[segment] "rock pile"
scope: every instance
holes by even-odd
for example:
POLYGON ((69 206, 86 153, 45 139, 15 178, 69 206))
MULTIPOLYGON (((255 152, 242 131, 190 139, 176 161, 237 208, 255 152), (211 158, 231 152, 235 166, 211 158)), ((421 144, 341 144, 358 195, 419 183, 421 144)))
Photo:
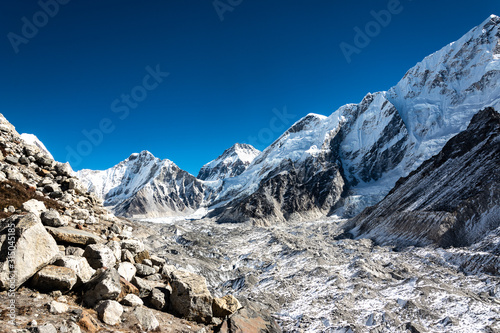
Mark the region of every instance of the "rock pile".
MULTIPOLYGON (((110 214, 96 197, 88 192, 76 178, 69 165, 56 162, 37 148, 24 143, 12 125, 0 115, 0 267, 0 300, 17 294, 16 309, 17 318, 2 325, 17 332, 95 332, 100 329, 118 329, 122 331, 161 331, 162 327, 171 327, 174 323, 174 315, 193 322, 178 331, 193 331, 196 326, 200 332, 227 330, 236 319, 230 321, 230 316, 242 316, 241 306, 238 300, 231 296, 219 299, 212 296, 203 277, 169 265, 167 261, 149 252, 141 241, 133 237, 133 224, 110 214), (22 308, 33 304, 23 304, 23 294, 30 294, 37 299, 47 299, 44 306, 48 312, 46 317, 28 320, 29 310, 23 317, 22 308), (167 321, 163 314, 172 316, 167 321), (50 315, 57 316, 51 322, 50 315)), ((260 322, 268 323, 270 328, 277 326, 271 318, 261 318, 260 322)))

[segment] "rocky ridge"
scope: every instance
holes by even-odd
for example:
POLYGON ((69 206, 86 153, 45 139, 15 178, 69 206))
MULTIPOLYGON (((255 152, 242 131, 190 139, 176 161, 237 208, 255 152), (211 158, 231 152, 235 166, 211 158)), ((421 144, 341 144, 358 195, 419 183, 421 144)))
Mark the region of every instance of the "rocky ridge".
MULTIPOLYGON (((437 245, 443 247, 458 247, 469 246, 482 241, 489 233, 500 227, 500 176, 498 172, 500 168, 500 115, 492 108, 487 108, 474 116, 467 129, 454 137, 446 144, 441 152, 425 162, 407 177, 399 180, 395 188, 378 204, 365 210, 351 221, 347 228, 354 237, 370 238, 381 244, 390 244, 400 246, 416 246, 437 245)), ((491 266, 492 271, 499 273, 500 261, 496 257, 491 266)), ((498 253, 497 249, 492 251, 493 256, 498 253)))
POLYGON ((186 332, 239 331, 238 320, 264 325, 267 332, 281 331, 265 309, 254 312, 255 305, 240 297, 243 307, 236 298, 228 295, 223 298, 213 297, 203 277, 183 269, 181 265, 173 266, 166 260, 153 254, 137 236, 148 236, 148 230, 129 221, 117 218, 104 208, 99 198, 89 193, 75 176, 69 165, 56 162, 36 146, 26 144, 8 121, 0 114, 0 249, 0 321, 3 332, 124 332, 151 331, 186 332))

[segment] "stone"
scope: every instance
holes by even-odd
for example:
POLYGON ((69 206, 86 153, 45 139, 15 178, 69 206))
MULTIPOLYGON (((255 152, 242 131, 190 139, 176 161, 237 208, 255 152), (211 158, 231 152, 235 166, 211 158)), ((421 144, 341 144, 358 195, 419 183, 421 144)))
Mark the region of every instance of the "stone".
POLYGON ((213 299, 207 287, 205 278, 196 274, 178 270, 171 273, 170 280, 170 284, 172 288, 172 292, 170 300, 173 310, 189 320, 192 320, 203 323, 210 323, 212 316, 212 305, 213 299))
POLYGON ((68 321, 67 323, 66 321, 66 326, 65 331, 61 326, 60 332, 71 333, 81 333, 81 330, 79 326, 74 322, 68 321))
POLYGON ((121 292, 118 299, 119 300, 123 299, 125 296, 129 294, 140 295, 139 289, 131 283, 124 279, 125 278, 120 277, 121 292))
POLYGON ((214 298, 212 306, 213 316, 223 318, 231 315, 237 311, 242 307, 240 303, 233 295, 227 295, 221 298, 214 298))
POLYGON ((89 210, 77 208, 73 210, 71 215, 74 219, 81 220, 87 220, 90 216, 89 210))
POLYGON ((69 177, 71 177, 73 173, 73 171, 69 163, 61 163, 57 162, 55 166, 55 169, 58 174, 62 176, 69 177))
POLYGON ((159 323, 154 314, 152 311, 146 308, 140 307, 138 307, 134 309, 133 313, 136 318, 144 331, 156 331, 159 327, 159 323))
POLYGON ((113 326, 121 323, 121 317, 123 313, 123 309, 122 305, 115 301, 111 300, 107 300, 99 303, 96 309, 99 319, 105 323, 113 326))
POLYGON ((141 297, 145 297, 149 295, 153 288, 150 284, 146 281, 136 276, 134 276, 131 281, 134 286, 136 286, 139 291, 139 296, 141 297))
POLYGON ((166 306, 168 302, 170 294, 168 290, 165 289, 161 290, 157 288, 153 288, 147 300, 147 301, 151 308, 162 311, 166 306))
POLYGON ((116 263, 116 259, 112 251, 108 247, 103 244, 93 244, 87 246, 83 255, 87 260, 92 268, 96 269, 104 267, 110 268, 114 267, 116 263))
POLYGON ((235 333, 239 332, 258 333, 281 333, 282 331, 279 326, 268 311, 259 307, 257 304, 249 302, 245 306, 229 317, 224 321, 219 332, 222 333, 235 333))
POLYGON ((155 255, 151 255, 150 258, 151 261, 153 266, 164 267, 162 266, 166 264, 166 260, 155 255))
POLYGON ((38 333, 57 333, 57 330, 52 324, 48 323, 47 323, 42 326, 39 326, 33 329, 31 332, 38 333))
POLYGON ((153 267, 152 261, 149 259, 143 259, 142 264, 150 267, 153 267))
POLYGON ((106 243, 106 246, 111 249, 117 261, 121 261, 121 246, 119 241, 117 241, 111 240, 106 243))
POLYGON ((144 243, 138 240, 132 239, 128 239, 130 240, 123 240, 121 243, 121 248, 125 250, 129 250, 133 255, 135 255, 145 250, 145 248, 144 243))
POLYGON ((83 310, 78 321, 78 324, 85 332, 90 333, 95 333, 99 331, 99 325, 92 315, 86 310, 83 310))
POLYGON ((123 262, 119 264, 118 268, 118 272, 122 278, 123 277, 126 280, 130 282, 135 275, 137 270, 134 264, 127 262, 123 262))
POLYGON ((32 286, 38 290, 44 291, 48 291, 59 290, 65 292, 71 290, 77 281, 77 276, 75 272, 70 268, 51 265, 48 265, 35 274, 32 280, 32 286))
POLYGON ((156 273, 156 270, 152 267, 141 264, 135 264, 136 271, 136 275, 140 277, 144 277, 152 275, 156 273))
POLYGON ((144 304, 141 298, 134 294, 128 294, 123 298, 121 302, 123 305, 135 307, 136 306, 141 306, 144 304))
POLYGON ((49 312, 52 314, 61 314, 65 313, 69 311, 69 306, 66 304, 59 302, 55 301, 51 301, 49 305, 49 312))
POLYGON ((0 231, 0 248, 8 250, 12 244, 9 244, 9 231, 14 231, 15 236, 15 265, 13 275, 14 279, 10 280, 11 273, 9 267, 10 263, 8 254, 0 258, 0 290, 10 289, 8 288, 16 289, 30 278, 41 269, 55 260, 59 254, 59 249, 55 241, 47 232, 44 228, 39 217, 32 213, 25 215, 14 215, 3 221, 0 231))
POLYGON ((134 259, 136 263, 142 264, 143 260, 151 259, 150 258, 150 256, 149 251, 145 250, 138 253, 134 256, 134 259))
POLYGON ((61 192, 61 191, 60 187, 56 184, 52 183, 52 184, 45 185, 43 189, 45 193, 61 192))
POLYGON ((55 161, 46 156, 42 154, 37 154, 36 159, 37 164, 41 166, 41 167, 45 167, 52 168, 55 162, 55 161))
POLYGON ((5 158, 5 162, 9 163, 10 164, 15 165, 19 163, 19 159, 17 157, 10 155, 5 158))
POLYGON ((131 262, 129 263, 135 264, 135 262, 133 254, 128 250, 122 250, 122 254, 121 259, 123 261, 131 262))
POLYGON ((23 174, 19 172, 16 170, 7 170, 6 173, 6 178, 9 180, 16 182, 24 183, 26 180, 26 179, 23 174))
POLYGON ((68 224, 67 220, 63 219, 57 211, 53 209, 49 210, 41 213, 41 219, 43 224, 47 226, 54 227, 60 227, 65 226, 68 224))
POLYGON ((96 217, 92 216, 91 216, 85 220, 85 224, 91 225, 96 224, 98 223, 96 217))
POLYGON ((66 255, 71 256, 69 255, 80 257, 82 257, 84 252, 84 249, 78 247, 74 247, 70 246, 66 248, 65 253, 66 255))
POLYGON ((28 158, 24 156, 23 156, 19 158, 19 163, 23 165, 28 165, 30 162, 28 158))
POLYGON ((157 273, 156 274, 150 275, 144 278, 147 280, 150 281, 159 281, 163 280, 163 276, 161 274, 157 273))
POLYGON ((33 213, 39 217, 42 212, 47 210, 44 203, 35 199, 30 199, 32 200, 27 201, 22 205, 22 209, 27 212, 32 213, 33 213))
POLYGON ((78 245, 82 245, 97 244, 103 241, 96 235, 89 232, 84 231, 69 227, 62 227, 58 228, 50 227, 46 227, 46 229, 53 238, 58 242, 69 244, 78 245))
POLYGON ((106 270, 100 269, 94 276, 84 287, 84 291, 83 300, 86 305, 90 307, 96 305, 99 301, 106 300, 117 300, 120 295, 122 288, 120 282, 120 277, 118 273, 115 269, 108 269, 106 270))
POLYGON ((89 265, 86 258, 77 256, 73 256, 69 255, 70 256, 65 256, 57 260, 54 264, 58 266, 65 267, 72 269, 75 273, 77 277, 79 282, 83 283, 87 283, 92 277, 96 271, 89 265))

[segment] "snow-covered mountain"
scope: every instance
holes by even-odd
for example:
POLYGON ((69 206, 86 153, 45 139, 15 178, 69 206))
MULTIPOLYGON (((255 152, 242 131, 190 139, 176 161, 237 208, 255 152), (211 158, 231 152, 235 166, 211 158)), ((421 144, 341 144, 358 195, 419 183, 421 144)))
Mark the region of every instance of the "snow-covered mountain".
POLYGON ((230 148, 224 151, 224 153, 214 160, 203 166, 200 171, 197 178, 202 180, 211 181, 223 180, 223 179, 237 176, 244 172, 248 166, 261 152, 248 144, 239 144, 237 143, 230 148))
POLYGON ((143 151, 139 154, 132 154, 128 159, 109 169, 103 171, 85 170, 78 171, 77 175, 91 191, 104 201, 105 206, 109 206, 116 214, 128 217, 154 217, 184 214, 183 215, 191 214, 200 208, 204 201, 205 190, 203 183, 187 172, 182 170, 170 160, 160 160, 147 151, 143 151))
POLYGON ((500 145, 500 114, 492 108, 487 108, 474 116, 467 130, 453 137, 438 154, 426 161, 406 178, 400 179, 394 189, 377 205, 367 208, 346 226, 354 236, 374 239, 380 244, 400 245, 404 246, 413 245, 423 246, 433 244, 445 247, 465 247, 480 241, 491 231, 500 227, 500 145))
POLYGON ((350 104, 342 107, 328 117, 311 114, 300 120, 269 147, 239 176, 226 180, 211 215, 222 221, 254 221, 268 223, 296 218, 301 219, 323 214, 353 215, 365 207, 376 203, 386 195, 400 177, 406 176, 424 161, 440 151, 449 139, 466 128, 473 115, 485 107, 500 104, 500 18, 493 15, 479 26, 473 29, 460 39, 426 58, 409 71, 399 83, 388 91, 367 95, 360 104, 350 104))
MULTIPOLYGON (((295 219, 302 220, 327 215, 353 216, 366 207, 380 201, 393 187, 398 179, 406 176, 423 162, 439 152, 454 135, 466 129, 474 114, 488 106, 500 106, 500 18, 492 15, 480 25, 470 31, 460 39, 429 56, 408 71, 402 80, 387 92, 370 93, 358 104, 347 104, 328 116, 310 114, 297 122, 261 154, 246 145, 235 145, 218 158, 203 167, 199 175, 200 180, 176 170, 174 174, 181 174, 181 186, 167 177, 164 183, 157 181, 146 187, 152 179, 161 179, 156 173, 174 163, 158 161, 145 165, 141 172, 124 172, 128 167, 118 165, 112 170, 128 175, 117 177, 109 170, 95 178, 89 170, 79 174, 110 205, 117 207, 119 212, 154 209, 158 204, 159 210, 150 214, 168 214, 169 208, 180 212, 190 212, 198 207, 209 207, 211 216, 222 222, 241 222, 250 221, 262 224, 271 224, 295 219), (132 205, 133 198, 140 189, 142 198, 132 205), (173 203, 163 206, 163 200, 169 200, 173 192, 175 196, 173 203)), ((135 164, 129 160, 121 163, 135 164)))

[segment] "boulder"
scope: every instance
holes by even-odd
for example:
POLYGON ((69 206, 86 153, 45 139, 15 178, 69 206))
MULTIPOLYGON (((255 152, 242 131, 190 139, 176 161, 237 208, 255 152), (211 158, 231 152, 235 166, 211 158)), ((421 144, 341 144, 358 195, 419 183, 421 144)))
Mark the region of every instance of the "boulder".
POLYGON ((140 295, 139 289, 131 283, 124 279, 125 278, 120 277, 121 292, 119 296, 119 300, 123 299, 126 295, 132 294, 136 295, 140 295))
POLYGON ((100 269, 94 276, 85 286, 84 289, 83 301, 87 306, 92 307, 100 301, 105 300, 114 300, 118 299, 122 288, 120 282, 120 277, 118 273, 115 269, 108 269, 106 270, 100 269))
POLYGON ((182 271, 175 271, 171 273, 170 280, 170 284, 172 288, 172 293, 170 299, 173 310, 189 320, 192 320, 203 323, 209 323, 212 318, 212 305, 213 299, 207 287, 205 278, 196 274, 182 271))
POLYGON ((141 298, 134 294, 128 294, 122 299, 121 303, 126 306, 130 306, 133 307, 138 306, 142 306, 143 304, 143 302, 141 298))
POLYGON ((76 274, 79 282, 83 283, 87 283, 91 279, 95 272, 95 270, 88 264, 87 259, 83 257, 73 256, 69 255, 56 260, 55 265, 72 269, 76 274))
POLYGON ((223 318, 231 315, 237 311, 242 307, 240 303, 233 295, 227 295, 221 298, 214 298, 212 306, 213 316, 223 318))
POLYGON ((145 297, 149 295, 153 288, 147 281, 136 276, 134 276, 131 281, 134 286, 136 286, 139 291, 139 296, 141 297, 145 297))
POLYGON ((54 227, 59 227, 66 226, 68 223, 66 219, 63 219, 57 211, 53 209, 49 210, 41 213, 41 219, 43 224, 47 226, 54 227))
POLYGON ((49 312, 52 314, 61 314, 66 313, 69 311, 69 307, 67 304, 55 301, 52 301, 49 305, 49 312))
POLYGON ((81 230, 69 227, 59 227, 61 228, 46 227, 46 229, 52 236, 57 242, 76 245, 85 245, 101 243, 103 241, 99 237, 94 234, 81 230))
POLYGON ((50 291, 59 290, 65 292, 71 290, 77 281, 77 276, 75 272, 70 268, 51 265, 48 265, 35 274, 33 278, 31 283, 34 288, 38 290, 46 291, 50 291))
POLYGON ((141 264, 135 264, 136 271, 136 275, 140 277, 144 277, 152 275, 158 272, 152 267, 141 264))
POLYGON ((92 268, 96 269, 104 267, 110 268, 114 267, 116 263, 116 259, 111 249, 103 244, 93 244, 87 246, 83 255, 87 260, 92 268))
POLYGON ((279 326, 268 311, 256 304, 248 301, 246 305, 224 321, 219 332, 222 333, 238 333, 242 332, 251 333, 281 333, 282 331, 279 326))
POLYGON ((168 302, 169 296, 169 291, 165 289, 161 290, 157 288, 153 288, 147 300, 147 301, 151 308, 153 308, 157 310, 163 310, 166 306, 168 302))
POLYGON ((128 250, 134 255, 145 250, 145 248, 144 243, 138 240, 132 239, 128 239, 130 240, 123 240, 121 243, 121 248, 125 250, 128 250))
POLYGON ((18 215, 12 216, 4 221, 0 230, 0 246, 1 252, 7 255, 0 258, 0 290, 4 290, 13 287, 16 289, 34 275, 38 271, 55 260, 59 254, 59 249, 55 241, 47 232, 43 226, 38 215, 31 213, 26 215, 18 215), (15 279, 10 280, 10 272, 9 265, 13 270, 13 278, 15 279), (9 251, 9 247, 15 244, 15 252, 9 251), (9 257, 10 253, 14 255, 9 257))
POLYGON ((26 179, 23 174, 16 170, 7 170, 6 173, 6 178, 9 180, 16 182, 24 183, 26 180, 26 179))
POLYGON ((58 174, 62 176, 69 177, 71 177, 73 173, 73 171, 69 163, 61 163, 57 162, 55 166, 55 169, 58 174))
POLYGON ((138 253, 134 256, 134 261, 137 263, 142 264, 144 260, 150 259, 150 256, 149 251, 145 250, 138 253))
POLYGON ((77 208, 73 210, 71 215, 74 219, 81 220, 87 220, 90 216, 89 210, 77 208))
POLYGON ((136 318, 144 331, 155 331, 159 328, 159 323, 154 314, 152 311, 146 308, 140 307, 138 307, 134 309, 133 313, 136 318))
POLYGON ((166 260, 155 255, 151 255, 150 258, 151 261, 153 266, 163 267, 166 264, 166 260))
POLYGON ((18 157, 17 157, 10 155, 5 158, 5 162, 7 162, 7 163, 15 165, 19 163, 19 161, 18 157))
POLYGON ((106 243, 106 246, 112 250, 115 257, 117 261, 121 261, 121 246, 120 242, 112 240, 106 243))
POLYGON ((118 272, 122 278, 123 277, 126 280, 130 282, 135 275, 137 270, 134 264, 127 262, 123 262, 119 264, 118 268, 118 272))
POLYGON ((99 303, 97 307, 96 306, 96 311, 100 320, 109 325, 116 325, 121 323, 121 317, 124 311, 122 305, 115 301, 111 300, 107 300, 99 303))
POLYGON ((47 210, 44 203, 35 199, 30 199, 32 200, 27 201, 22 205, 22 209, 27 212, 32 213, 33 213, 39 217, 42 212, 47 210))

